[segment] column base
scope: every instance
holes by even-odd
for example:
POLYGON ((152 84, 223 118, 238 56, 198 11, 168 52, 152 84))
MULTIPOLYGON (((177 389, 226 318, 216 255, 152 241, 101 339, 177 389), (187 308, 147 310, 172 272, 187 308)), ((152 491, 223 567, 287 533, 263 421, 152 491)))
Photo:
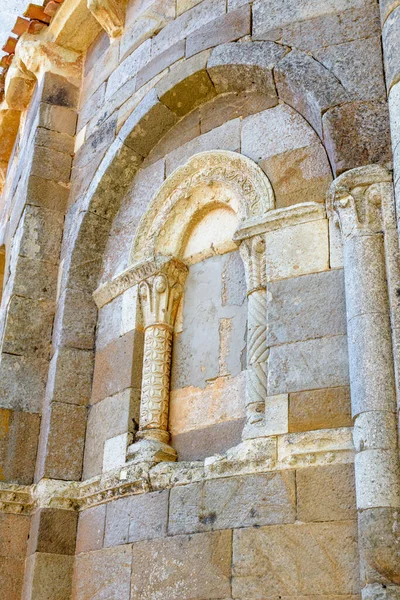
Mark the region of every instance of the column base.
POLYGON ((174 448, 164 442, 148 439, 143 439, 130 445, 127 451, 127 461, 134 464, 144 462, 154 463, 165 462, 175 462, 177 459, 177 454, 174 448))
POLYGON ((362 591, 362 600, 400 600, 400 586, 396 585, 385 585, 376 583, 366 585, 362 591))

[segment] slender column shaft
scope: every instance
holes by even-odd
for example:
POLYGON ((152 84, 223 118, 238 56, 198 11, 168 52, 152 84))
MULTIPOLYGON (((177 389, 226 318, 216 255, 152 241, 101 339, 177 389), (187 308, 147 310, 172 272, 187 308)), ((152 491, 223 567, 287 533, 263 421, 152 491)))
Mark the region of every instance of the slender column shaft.
POLYGON ((250 292, 248 296, 248 324, 247 347, 247 377, 246 400, 246 411, 247 423, 252 424, 260 421, 264 418, 265 400, 267 393, 267 365, 268 351, 266 331, 266 289, 257 289, 250 292))

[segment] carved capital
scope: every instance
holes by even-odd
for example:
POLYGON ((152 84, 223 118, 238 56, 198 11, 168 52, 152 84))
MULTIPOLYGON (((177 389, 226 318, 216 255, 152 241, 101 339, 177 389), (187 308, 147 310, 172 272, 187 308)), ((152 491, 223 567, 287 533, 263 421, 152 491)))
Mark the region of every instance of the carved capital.
POLYGON ((240 245, 240 253, 244 262, 248 294, 251 294, 254 290, 263 289, 266 287, 266 268, 265 241, 263 235, 257 235, 250 238, 243 240, 240 245))
POLYGON ((183 263, 176 259, 171 259, 148 277, 139 283, 139 294, 143 315, 145 328, 158 324, 166 325, 171 328, 173 327, 177 311, 188 269, 183 263))
POLYGON ((122 34, 124 26, 126 5, 126 0, 87 0, 87 7, 95 18, 111 39, 114 39, 118 37, 122 34))
POLYGON ((391 173, 379 165, 371 165, 354 169, 346 172, 337 178, 331 185, 327 198, 327 213, 339 226, 344 237, 348 238, 359 235, 369 235, 378 233, 382 231, 382 217, 381 213, 382 199, 391 187, 391 173))

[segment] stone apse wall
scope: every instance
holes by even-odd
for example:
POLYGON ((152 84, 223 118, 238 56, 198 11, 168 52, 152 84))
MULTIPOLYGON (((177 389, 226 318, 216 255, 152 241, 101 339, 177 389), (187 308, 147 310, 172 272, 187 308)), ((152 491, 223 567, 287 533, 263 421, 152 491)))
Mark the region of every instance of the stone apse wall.
POLYGON ((396 41, 400 26, 399 2, 363 0, 129 0, 65 0, 46 30, 21 36, 6 79, 0 122, 7 147, 12 148, 2 198, 1 231, 5 260, 0 317, 0 596, 6 600, 251 600, 306 599, 400 599, 400 498, 398 436, 399 299, 400 281, 396 208, 398 171, 400 53, 396 41))

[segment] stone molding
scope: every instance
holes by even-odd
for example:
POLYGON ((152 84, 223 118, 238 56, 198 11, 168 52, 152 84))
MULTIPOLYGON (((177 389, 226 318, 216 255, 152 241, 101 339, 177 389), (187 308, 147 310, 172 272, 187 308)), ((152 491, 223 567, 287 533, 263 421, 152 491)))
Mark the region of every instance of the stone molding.
MULTIPOLYGON (((176 169, 163 184, 151 203, 140 223, 131 251, 131 261, 135 263, 148 259, 161 251, 158 247, 160 232, 169 223, 173 220, 180 202, 187 200, 195 189, 202 185, 210 186, 215 183, 223 183, 235 191, 239 201, 239 217, 243 223, 254 219, 261 218, 274 208, 274 196, 272 186, 263 171, 251 160, 239 153, 228 151, 216 150, 197 154, 190 158, 186 164, 176 169)), ((171 253, 175 256, 179 255, 181 238, 171 253)), ((179 231, 184 230, 186 222, 182 222, 182 214, 179 214, 179 231)), ((166 232, 163 237, 168 237, 166 232)))
POLYGON ((326 211, 324 205, 316 202, 305 202, 300 204, 296 204, 292 206, 271 210, 263 217, 246 222, 238 228, 234 236, 236 242, 251 238, 256 235, 267 233, 283 228, 326 218, 326 211))
POLYGON ((69 482, 45 479, 38 483, 30 486, 0 483, 0 513, 31 514, 39 508, 47 507, 80 511, 127 496, 163 490, 200 481, 258 473, 263 473, 331 464, 353 463, 354 453, 352 442, 352 428, 340 428, 259 438, 245 441, 221 455, 212 456, 197 462, 169 462, 133 464, 128 462, 125 466, 82 482, 69 482))
POLYGON ((383 196, 388 193, 387 186, 392 184, 392 175, 388 170, 378 165, 369 165, 364 167, 360 167, 346 172, 340 176, 332 183, 327 196, 327 214, 340 228, 344 237, 348 238, 361 235, 368 235, 380 233, 383 228, 381 209, 383 196))
POLYGON ((87 0, 87 7, 92 14, 109 36, 111 40, 113 40, 122 35, 124 27, 126 6, 126 0, 87 0))

